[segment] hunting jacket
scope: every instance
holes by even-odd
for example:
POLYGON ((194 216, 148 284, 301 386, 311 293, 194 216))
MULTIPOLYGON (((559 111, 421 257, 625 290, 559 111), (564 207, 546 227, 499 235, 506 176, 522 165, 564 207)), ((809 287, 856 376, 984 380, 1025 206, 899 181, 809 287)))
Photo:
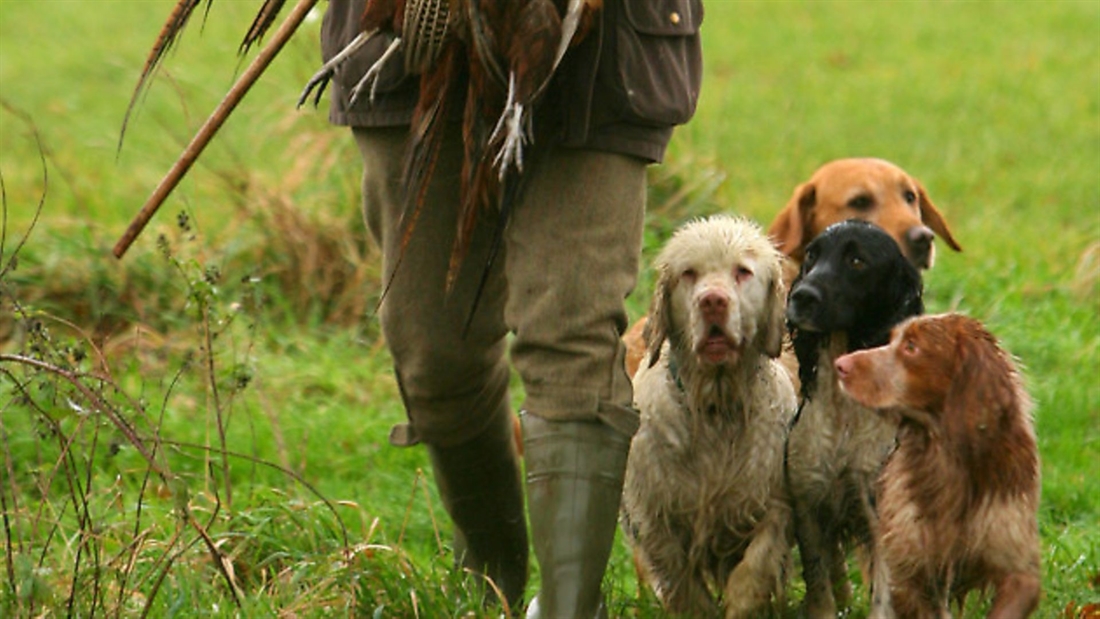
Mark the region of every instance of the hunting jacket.
MULTIPOLYGON (((615 152, 657 163, 662 159, 674 126, 687 122, 694 113, 701 82, 702 64, 699 28, 703 18, 702 0, 604 0, 597 22, 584 40, 566 54, 534 120, 538 134, 564 146, 615 152)), ((359 127, 399 126, 409 124, 418 93, 419 78, 404 74, 404 58, 396 55, 383 65, 372 104, 365 95, 349 108, 347 95, 393 40, 392 33, 380 33, 338 70, 331 86, 330 121, 335 124, 359 127)), ((359 33, 359 22, 366 0, 331 0, 323 22, 321 37, 322 56, 326 61, 340 51, 359 33)))

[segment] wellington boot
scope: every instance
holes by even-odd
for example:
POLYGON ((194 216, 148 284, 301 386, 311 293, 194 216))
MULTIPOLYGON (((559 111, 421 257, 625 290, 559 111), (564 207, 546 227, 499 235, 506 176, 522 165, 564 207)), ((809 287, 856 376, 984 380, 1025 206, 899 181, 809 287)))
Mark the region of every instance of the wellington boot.
POLYGON ((475 438, 459 445, 446 447, 427 445, 435 480, 445 507, 455 526, 456 564, 488 577, 500 590, 512 610, 521 608, 528 574, 528 541, 524 509, 523 490, 514 436, 512 414, 506 413, 475 438))
POLYGON ((553 422, 528 413, 522 417, 529 508, 533 543, 541 574, 541 591, 528 609, 527 619, 593 619, 606 616, 601 587, 615 534, 630 438, 600 422, 553 422))

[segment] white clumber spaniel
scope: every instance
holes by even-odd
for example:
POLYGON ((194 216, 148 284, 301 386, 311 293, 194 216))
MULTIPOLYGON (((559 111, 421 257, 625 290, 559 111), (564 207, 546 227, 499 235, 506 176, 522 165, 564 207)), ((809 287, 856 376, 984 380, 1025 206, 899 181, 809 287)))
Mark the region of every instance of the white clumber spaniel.
POLYGON ((774 602, 782 603, 791 539, 791 513, 784 484, 783 445, 797 399, 790 378, 777 361, 785 329, 781 256, 757 225, 739 217, 717 216, 689 223, 677 231, 657 258, 659 277, 646 334, 649 359, 635 375, 635 402, 641 414, 641 426, 631 446, 623 498, 623 526, 633 548, 640 578, 647 580, 669 612, 709 616, 722 609, 727 617, 746 617, 774 602))

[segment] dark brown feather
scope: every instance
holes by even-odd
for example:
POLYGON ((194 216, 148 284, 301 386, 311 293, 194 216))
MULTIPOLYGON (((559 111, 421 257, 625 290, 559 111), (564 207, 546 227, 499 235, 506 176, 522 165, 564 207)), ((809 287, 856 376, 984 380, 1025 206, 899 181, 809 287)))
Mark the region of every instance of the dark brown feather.
POLYGON ((239 54, 243 55, 248 52, 252 45, 259 42, 269 30, 285 3, 285 0, 265 0, 254 19, 239 48, 239 54))
POLYGON ((465 255, 480 212, 486 208, 498 207, 501 214, 497 226, 505 227, 512 205, 510 201, 519 198, 519 182, 502 194, 502 181, 506 175, 519 174, 519 161, 501 161, 499 157, 505 142, 505 134, 491 129, 504 112, 509 78, 515 81, 514 104, 523 108, 519 131, 529 132, 534 108, 557 66, 557 51, 562 42, 562 10, 551 0, 528 0, 505 2, 498 0, 470 0, 466 1, 470 64, 470 77, 464 125, 466 144, 465 180, 457 232, 447 282, 453 283, 465 255), (509 77, 503 77, 502 65, 509 77))
MULTIPOLYGON (((153 74, 167 52, 171 49, 188 22, 195 8, 200 4, 203 0, 179 0, 172 10, 158 34, 157 38, 147 57, 145 64, 133 92, 124 116, 117 149, 121 148, 130 117, 138 99, 148 81, 149 77, 153 74)), ((206 0, 208 13, 212 0, 206 0)))
POLYGON ((420 84, 420 96, 412 118, 410 141, 406 156, 405 171, 406 209, 402 219, 403 234, 399 248, 399 263, 411 238, 424 203, 430 179, 434 172, 443 140, 447 119, 457 90, 465 76, 465 65, 461 48, 454 46, 445 46, 442 51, 432 71, 422 74, 420 84))
MULTIPOLYGON (((169 52, 181 35, 195 10, 204 0, 179 0, 173 8, 161 29, 149 53, 126 110, 120 132, 118 149, 121 149, 128 123, 138 99, 165 56, 169 52)), ((249 51, 253 45, 259 42, 270 29, 284 5, 286 0, 264 0, 239 47, 239 52, 242 56, 249 51)), ((204 20, 208 15, 214 0, 205 0, 204 20)))
MULTIPOLYGON (((468 64, 469 78, 467 88, 463 122, 464 155, 460 191, 460 203, 457 228, 452 250, 446 282, 448 290, 452 288, 469 247, 479 212, 494 206, 499 190, 499 181, 491 166, 492 157, 487 151, 489 136, 492 130, 490 120, 492 112, 503 109, 503 95, 499 88, 492 88, 490 83, 492 78, 485 66, 474 58, 468 64)), ((471 57, 476 56, 476 50, 471 50, 471 57)))
POLYGON ((406 5, 405 0, 369 0, 360 19, 360 28, 362 32, 371 32, 377 30, 387 30, 397 32, 401 32, 406 5))

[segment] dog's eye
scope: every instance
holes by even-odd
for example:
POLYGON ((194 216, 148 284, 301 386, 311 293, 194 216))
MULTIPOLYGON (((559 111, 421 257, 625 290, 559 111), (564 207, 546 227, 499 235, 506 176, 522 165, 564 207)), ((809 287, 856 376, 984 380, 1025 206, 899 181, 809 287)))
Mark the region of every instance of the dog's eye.
POLYGON ((903 192, 903 197, 906 202, 911 205, 915 204, 917 200, 917 194, 913 191, 908 189, 903 192))
POLYGON ((911 339, 907 339, 902 342, 901 351, 908 356, 912 356, 916 354, 919 350, 915 342, 911 339))
POLYGON ((849 264, 853 269, 860 270, 866 267, 866 262, 858 255, 851 255, 848 259, 849 264))
POLYGON ((873 201, 871 197, 867 195, 859 195, 852 198, 848 201, 848 206, 853 209, 863 211, 870 209, 873 205, 873 201))
POLYGON ((737 283, 739 284, 743 283, 753 277, 754 274, 752 270, 744 266, 737 266, 734 270, 734 276, 737 283))
POLYGON ((697 278, 697 272, 693 268, 689 268, 684 270, 681 274, 681 279, 685 280, 689 282, 694 282, 697 278))

